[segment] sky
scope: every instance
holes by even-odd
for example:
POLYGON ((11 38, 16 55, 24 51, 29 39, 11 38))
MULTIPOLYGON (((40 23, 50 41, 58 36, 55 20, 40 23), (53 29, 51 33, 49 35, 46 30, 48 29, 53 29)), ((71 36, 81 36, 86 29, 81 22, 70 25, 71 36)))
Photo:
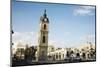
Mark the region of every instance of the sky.
POLYGON ((46 8, 47 13, 47 17, 48 17, 50 22, 49 23, 49 41, 48 39, 49 45, 53 45, 59 47, 69 47, 74 46, 81 45, 88 42, 93 42, 91 43, 95 44, 95 19, 95 6, 78 5, 66 4, 62 4, 46 3, 30 2, 22 2, 16 1, 18 2, 13 1, 12 4, 12 28, 14 32, 13 36, 12 34, 12 39, 13 43, 24 42, 22 43, 34 45, 38 45, 39 29, 40 31, 39 25, 40 21, 40 17, 43 16, 44 11, 46 8))

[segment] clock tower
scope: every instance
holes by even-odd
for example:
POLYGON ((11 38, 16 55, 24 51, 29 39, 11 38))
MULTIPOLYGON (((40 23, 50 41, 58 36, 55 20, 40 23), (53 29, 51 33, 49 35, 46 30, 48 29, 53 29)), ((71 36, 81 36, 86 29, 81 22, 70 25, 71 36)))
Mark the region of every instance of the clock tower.
POLYGON ((38 43, 39 41, 38 54, 38 61, 47 61, 47 57, 48 43, 48 29, 49 19, 47 17, 46 11, 45 9, 43 16, 40 17, 40 27, 39 38, 38 43))

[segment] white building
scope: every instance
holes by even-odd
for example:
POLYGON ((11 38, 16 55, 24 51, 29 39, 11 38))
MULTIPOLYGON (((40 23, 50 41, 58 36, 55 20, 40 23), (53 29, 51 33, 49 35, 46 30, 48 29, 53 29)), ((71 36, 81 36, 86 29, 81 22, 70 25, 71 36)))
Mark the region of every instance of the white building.
POLYGON ((54 50, 56 51, 50 52, 49 51, 48 56, 49 58, 47 59, 52 60, 64 60, 66 57, 66 49, 62 48, 58 49, 54 50))
POLYGON ((95 45, 89 44, 85 44, 77 47, 65 48, 59 48, 51 52, 48 52, 48 60, 59 60, 72 59, 78 59, 89 60, 94 57, 95 60, 95 55, 92 54, 93 56, 92 58, 91 54, 91 48, 93 52, 94 51, 95 53, 95 45), (69 53, 69 57, 68 55, 69 53))

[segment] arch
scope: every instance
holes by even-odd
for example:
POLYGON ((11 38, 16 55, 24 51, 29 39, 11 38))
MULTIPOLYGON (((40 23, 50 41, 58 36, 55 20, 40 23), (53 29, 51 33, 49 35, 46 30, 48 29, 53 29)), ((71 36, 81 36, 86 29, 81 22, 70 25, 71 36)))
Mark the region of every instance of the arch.
POLYGON ((45 43, 45 36, 43 36, 43 43, 45 43))
POLYGON ((45 23, 44 25, 44 30, 45 30, 47 26, 46 25, 45 23))

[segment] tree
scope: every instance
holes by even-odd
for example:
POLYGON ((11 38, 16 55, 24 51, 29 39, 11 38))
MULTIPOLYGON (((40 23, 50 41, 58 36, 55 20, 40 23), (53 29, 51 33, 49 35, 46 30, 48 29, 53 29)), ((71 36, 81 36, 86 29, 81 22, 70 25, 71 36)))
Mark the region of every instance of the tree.
POLYGON ((32 47, 27 47, 25 50, 25 59, 28 60, 35 60, 36 59, 35 54, 37 50, 36 49, 34 46, 30 46, 32 47))

